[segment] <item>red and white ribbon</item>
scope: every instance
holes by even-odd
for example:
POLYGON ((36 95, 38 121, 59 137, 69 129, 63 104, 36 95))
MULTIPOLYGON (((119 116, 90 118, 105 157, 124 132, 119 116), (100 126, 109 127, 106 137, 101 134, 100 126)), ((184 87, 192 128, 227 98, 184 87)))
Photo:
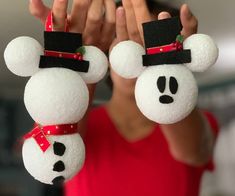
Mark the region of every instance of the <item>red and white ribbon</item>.
POLYGON ((183 44, 177 41, 168 45, 159 46, 157 47, 147 48, 147 54, 149 55, 163 53, 173 51, 179 51, 183 50, 183 44))
POLYGON ((47 140, 47 136, 54 135, 68 135, 78 133, 77 124, 67 124, 63 125, 59 125, 41 126, 37 125, 32 131, 24 135, 23 138, 25 140, 30 138, 34 138, 37 143, 43 152, 45 152, 50 146, 51 145, 48 139, 47 140))
MULTIPOLYGON (((54 27, 53 29, 54 23, 52 10, 48 15, 46 20, 45 27, 45 31, 51 32, 54 31, 54 27)), ((65 27, 64 32, 69 32, 69 27, 67 18, 65 18, 65 27)))

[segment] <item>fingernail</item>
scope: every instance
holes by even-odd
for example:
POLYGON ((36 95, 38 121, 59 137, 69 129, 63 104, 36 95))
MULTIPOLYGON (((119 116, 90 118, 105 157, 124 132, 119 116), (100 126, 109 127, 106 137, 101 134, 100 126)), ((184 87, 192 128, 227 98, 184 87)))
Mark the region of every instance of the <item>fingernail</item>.
POLYGON ((159 12, 158 19, 158 20, 167 19, 165 18, 170 18, 171 17, 169 13, 167 12, 161 12, 160 14, 159 12))
POLYGON ((117 15, 121 17, 123 17, 125 12, 124 8, 122 7, 118 7, 117 10, 117 15))

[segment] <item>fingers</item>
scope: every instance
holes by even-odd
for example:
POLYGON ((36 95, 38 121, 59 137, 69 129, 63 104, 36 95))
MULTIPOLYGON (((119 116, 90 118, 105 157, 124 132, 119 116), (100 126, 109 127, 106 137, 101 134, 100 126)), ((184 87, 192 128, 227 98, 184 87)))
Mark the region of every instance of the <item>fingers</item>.
POLYGON ((138 29, 137 20, 136 22, 135 12, 131 2, 131 0, 122 0, 123 6, 125 10, 126 22, 127 29, 129 37, 129 39, 136 42, 141 44, 143 43, 141 37, 140 33, 138 29))
POLYGON ((166 19, 171 17, 171 15, 167 12, 161 12, 160 14, 159 12, 158 19, 159 20, 161 20, 166 19))
POLYGON ((70 31, 78 33, 82 33, 84 31, 86 22, 87 14, 90 3, 90 0, 74 0, 73 2, 71 14, 71 19, 69 23, 70 23, 70 31))
POLYGON ((116 35, 117 39, 119 42, 124 41, 129 39, 127 28, 126 18, 125 13, 125 11, 123 7, 119 7, 118 9, 117 7, 116 16, 116 35))
POLYGON ((122 7, 118 7, 116 11, 116 37, 110 47, 109 52, 111 52, 112 48, 117 44, 120 42, 127 40, 129 40, 129 37, 127 27, 125 12, 125 9, 122 7))
POLYGON ((143 41, 143 31, 142 24, 146 22, 148 22, 152 20, 151 15, 148 9, 146 2, 146 0, 131 0, 135 15, 137 23, 138 29, 140 33, 140 34, 143 41))
POLYGON ((30 0, 29 7, 30 13, 34 16, 40 19, 40 21, 44 24, 48 15, 50 11, 50 9, 43 4, 42 0, 30 0))
POLYGON ((66 30, 65 29, 65 25, 67 17, 67 12, 68 0, 54 0, 53 7, 52 6, 53 18, 53 30, 62 31, 66 30))
POLYGON ((191 35, 197 32, 198 22, 196 18, 192 13, 189 8, 185 3, 184 5, 182 5, 180 12, 180 17, 183 28, 181 34, 182 32, 182 36, 183 34, 185 38, 186 38, 191 35))
POLYGON ((116 6, 114 0, 104 0, 105 14, 104 20, 101 32, 101 36, 100 45, 101 49, 105 50, 109 50, 108 49, 113 40, 115 33, 115 27, 116 15, 115 17, 116 10, 116 6))
POLYGON ((103 11, 104 13, 103 6, 103 0, 92 0, 92 2, 88 11, 86 24, 83 36, 85 44, 88 45, 93 45, 97 46, 97 44, 99 41, 101 33, 101 28, 103 16, 103 11))
MULTIPOLYGON (((67 16, 67 12, 68 0, 54 0, 52 9, 53 15, 53 26, 54 30, 63 31, 65 28, 65 21, 67 16)), ((40 19, 43 24, 45 24, 47 17, 50 11, 50 9, 43 4, 42 0, 30 0, 29 9, 31 14, 40 19)))

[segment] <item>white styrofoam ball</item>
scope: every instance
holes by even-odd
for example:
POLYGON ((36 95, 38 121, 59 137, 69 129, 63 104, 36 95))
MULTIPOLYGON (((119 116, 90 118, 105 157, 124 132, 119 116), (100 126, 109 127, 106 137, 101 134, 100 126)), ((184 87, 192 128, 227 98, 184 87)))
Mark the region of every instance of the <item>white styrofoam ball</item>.
POLYGON ((83 55, 84 60, 89 61, 89 69, 87 73, 82 73, 84 72, 79 73, 80 75, 84 80, 87 84, 90 84, 99 82, 104 77, 107 72, 108 68, 108 60, 106 56, 99 48, 92 46, 84 46, 86 52, 84 56, 83 55))
POLYGON ((76 174, 77 174, 82 167, 84 162, 85 156, 85 149, 84 144, 79 134, 71 134, 73 135, 53 136, 47 136, 47 140, 48 139, 51 145, 44 153, 39 147, 35 140, 32 138, 25 140, 22 151, 24 165, 28 172, 37 180, 43 183, 48 184, 52 184, 53 179, 59 176, 65 177, 65 181, 72 178, 76 174), (64 144, 66 148, 63 156, 58 156, 54 154, 53 145, 56 141, 57 142, 64 144), (54 164, 59 161, 64 162, 65 170, 61 172, 53 171, 54 164))
POLYGON ((191 71, 196 72, 202 72, 206 70, 211 66, 214 65, 218 57, 219 51, 217 46, 211 37, 207 35, 203 34, 194 34, 187 38, 184 42, 184 49, 190 49, 191 51, 191 55, 192 59, 191 63, 187 63, 185 64, 191 71))
POLYGON ((197 101, 198 90, 197 85, 195 79, 190 70, 182 65, 159 65, 157 66, 148 67, 140 76, 137 80, 135 88, 135 96, 137 105, 142 113, 151 120, 161 124, 172 124, 177 122, 183 119, 191 113, 195 106, 197 101))
POLYGON ((10 71, 17 75, 25 77, 30 76, 39 71, 39 66, 40 56, 43 55, 43 48, 38 41, 30 37, 24 36, 13 39, 9 44, 8 44, 4 52, 4 58, 7 66, 10 71))
POLYGON ((89 100, 89 95, 88 90, 86 85, 81 77, 78 73, 68 69, 60 68, 50 68, 46 69, 42 69, 37 73, 30 78, 26 85, 25 89, 24 98, 24 102, 27 109, 34 121, 42 125, 66 124, 75 123, 79 121, 84 115, 87 109, 89 100))
POLYGON ((119 75, 125 78, 130 79, 138 77, 145 69, 144 65, 143 67, 143 62, 142 57, 145 53, 143 46, 133 41, 128 40, 130 41, 124 41, 119 43, 115 46, 113 48, 110 54, 109 58, 112 69, 119 75))

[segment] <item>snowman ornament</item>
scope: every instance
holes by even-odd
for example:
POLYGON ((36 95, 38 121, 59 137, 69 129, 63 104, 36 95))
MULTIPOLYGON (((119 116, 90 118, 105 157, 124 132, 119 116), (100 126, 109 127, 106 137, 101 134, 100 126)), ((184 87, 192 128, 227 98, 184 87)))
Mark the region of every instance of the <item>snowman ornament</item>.
POLYGON ((63 32, 53 32, 49 30, 44 32, 44 49, 35 39, 28 37, 19 37, 11 41, 7 46, 4 53, 5 62, 10 71, 19 76, 31 76, 26 85, 24 95, 24 101, 26 108, 30 115, 36 123, 36 125, 33 130, 24 136, 24 142, 22 152, 24 165, 28 172, 37 180, 43 183, 57 185, 73 177, 82 168, 85 157, 85 149, 84 144, 78 132, 77 125, 84 115, 88 107, 89 97, 89 93, 86 84, 95 83, 102 79, 107 71, 108 63, 106 56, 102 51, 95 47, 82 45, 82 34, 63 32))
POLYGON ((215 63, 218 57, 218 49, 215 43, 208 35, 202 34, 195 34, 190 36, 184 42, 181 34, 182 26, 179 17, 175 17, 167 19, 149 22, 143 24, 144 37, 146 50, 140 45, 132 41, 125 41, 121 42, 114 47, 110 54, 110 61, 112 69, 121 76, 128 79, 133 78, 137 78, 135 89, 135 95, 136 103, 141 112, 148 118, 153 121, 162 124, 172 124, 182 120, 190 114, 194 108, 197 102, 198 92, 197 84, 192 72, 203 72, 215 63))

